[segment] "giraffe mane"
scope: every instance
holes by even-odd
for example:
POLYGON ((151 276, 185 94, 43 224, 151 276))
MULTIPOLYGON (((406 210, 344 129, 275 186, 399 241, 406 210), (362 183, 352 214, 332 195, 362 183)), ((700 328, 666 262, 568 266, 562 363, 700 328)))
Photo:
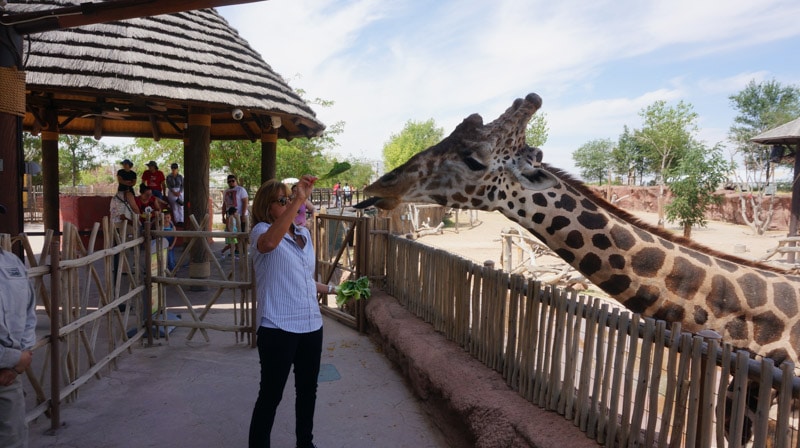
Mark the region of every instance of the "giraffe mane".
POLYGON ((558 168, 553 167, 547 164, 543 164, 547 170, 574 189, 579 191, 586 196, 595 200, 596 205, 611 214, 641 229, 681 246, 721 259, 741 265, 778 273, 783 275, 792 274, 789 270, 742 258, 713 249, 660 227, 652 225, 643 221, 632 214, 610 203, 604 198, 568 173, 558 168))

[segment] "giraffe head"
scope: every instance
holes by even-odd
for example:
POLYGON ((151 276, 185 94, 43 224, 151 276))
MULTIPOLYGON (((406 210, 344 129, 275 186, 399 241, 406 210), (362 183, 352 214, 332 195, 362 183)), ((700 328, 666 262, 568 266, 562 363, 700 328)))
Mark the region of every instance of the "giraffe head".
POLYGON ((386 174, 365 189, 365 193, 372 198, 355 206, 361 208, 371 205, 384 209, 393 209, 402 202, 414 202, 433 203, 449 207, 493 210, 497 208, 494 204, 503 201, 507 192, 526 190, 539 191, 553 186, 560 181, 541 167, 542 151, 525 144, 525 129, 532 115, 541 107, 542 101, 538 95, 531 93, 523 99, 517 99, 500 117, 485 126, 479 114, 471 114, 444 140, 409 159, 406 163, 386 174))

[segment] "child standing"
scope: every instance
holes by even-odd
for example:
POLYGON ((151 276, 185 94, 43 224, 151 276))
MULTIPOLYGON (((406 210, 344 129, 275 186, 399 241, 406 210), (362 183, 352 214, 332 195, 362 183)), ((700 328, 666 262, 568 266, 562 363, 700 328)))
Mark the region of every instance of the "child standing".
MULTIPOLYGON (((174 248, 178 238, 174 237, 165 237, 168 243, 167 258, 167 268, 170 272, 175 269, 176 262, 175 257, 174 248)), ((169 209, 165 209, 162 211, 163 217, 163 231, 173 231, 174 227, 172 223, 171 215, 171 211, 169 209)))
MULTIPOLYGON (((226 232, 238 232, 237 221, 238 216, 236 207, 229 207, 226 213, 226 232)), ((236 237, 226 237, 225 240, 226 246, 221 250, 222 260, 226 257, 225 251, 231 250, 232 254, 235 250, 235 259, 238 260, 239 253, 238 248, 230 250, 237 245, 238 241, 236 237)))

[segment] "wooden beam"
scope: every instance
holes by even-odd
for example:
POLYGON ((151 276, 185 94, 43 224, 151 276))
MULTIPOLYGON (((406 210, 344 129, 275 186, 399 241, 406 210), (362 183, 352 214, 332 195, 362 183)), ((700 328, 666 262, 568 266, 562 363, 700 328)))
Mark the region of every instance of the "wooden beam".
POLYGON ((94 116, 94 132, 93 137, 94 135, 95 140, 99 140, 102 138, 103 126, 103 115, 99 114, 94 116))
POLYGON ((261 140, 261 184, 271 179, 276 177, 277 144, 278 134, 274 131, 262 133, 261 140))
POLYGON ((251 130, 247 122, 243 121, 240 121, 239 123, 241 127, 251 142, 255 142, 258 138, 256 134, 251 130))
POLYGON ((99 3, 95 2, 87 2, 80 5, 6 16, 3 18, 20 34, 28 34, 128 19, 174 13, 191 10, 212 8, 222 6, 251 3, 259 0, 172 0, 168 1, 146 0, 116 0, 99 3))
POLYGON ((158 125, 158 120, 155 114, 151 114, 150 113, 149 118, 151 124, 153 139, 155 141, 160 141, 161 137, 160 132, 158 125))

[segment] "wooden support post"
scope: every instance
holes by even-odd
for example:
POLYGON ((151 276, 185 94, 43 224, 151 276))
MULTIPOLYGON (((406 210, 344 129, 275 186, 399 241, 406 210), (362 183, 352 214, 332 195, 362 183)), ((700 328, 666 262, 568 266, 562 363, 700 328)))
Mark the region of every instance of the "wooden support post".
MULTIPOLYGON (((185 205, 186 223, 190 222, 190 216, 194 216, 197 222, 204 222, 203 218, 209 213, 209 203, 210 189, 209 185, 210 153, 210 137, 211 117, 209 108, 195 107, 190 107, 189 111, 188 124, 185 135, 185 193, 186 201, 185 205)), ((191 250, 189 273, 190 278, 208 278, 210 274, 210 262, 207 253, 201 245, 195 245, 191 250)), ((207 221, 208 230, 212 227, 213 219, 212 213, 207 221)))
POLYGON ((58 145, 59 133, 56 131, 43 131, 41 135, 42 151, 42 169, 43 191, 43 218, 45 230, 50 229, 54 231, 57 235, 61 235, 61 230, 59 214, 60 207, 59 194, 58 161, 58 145))
POLYGON ((0 69, 4 78, 3 87, 0 91, 0 175, 4 180, 4 188, 0 189, 0 202, 6 209, 5 215, 0 222, 0 233, 6 233, 14 236, 23 232, 22 191, 23 160, 22 139, 22 119, 19 114, 24 115, 25 106, 24 102, 24 73, 20 79, 20 72, 16 70, 22 66, 22 37, 11 27, 0 25, 0 69), (7 87, 12 84, 17 87, 11 89, 7 87))
POLYGON ((268 180, 275 178, 276 174, 277 146, 277 132, 273 131, 262 133, 261 140, 262 151, 261 158, 261 182, 262 184, 268 180))
POLYGON ((151 215, 145 220, 144 237, 144 300, 144 306, 142 311, 145 317, 144 321, 146 326, 146 331, 149 347, 153 347, 153 332, 152 303, 153 303, 152 290, 153 283, 152 278, 152 247, 153 243, 151 226, 152 224, 151 215))
MULTIPOLYGON (((789 229, 789 237, 797 236, 798 224, 798 216, 800 216, 800 182, 797 182, 797 178, 800 173, 800 158, 797 153, 800 151, 800 143, 795 148, 794 175, 794 180, 792 183, 791 210, 789 229)), ((787 261, 790 265, 795 263, 795 253, 790 251, 787 255, 787 261)), ((793 242, 790 246, 795 246, 793 242)))
POLYGON ((60 238, 52 238, 50 249, 50 273, 51 277, 50 310, 50 374, 51 389, 50 412, 51 425, 50 430, 53 434, 61 427, 60 416, 60 369, 61 365, 60 354, 60 340, 58 336, 60 327, 59 314, 60 316, 60 292, 61 284, 59 263, 61 254, 60 251, 60 238))

